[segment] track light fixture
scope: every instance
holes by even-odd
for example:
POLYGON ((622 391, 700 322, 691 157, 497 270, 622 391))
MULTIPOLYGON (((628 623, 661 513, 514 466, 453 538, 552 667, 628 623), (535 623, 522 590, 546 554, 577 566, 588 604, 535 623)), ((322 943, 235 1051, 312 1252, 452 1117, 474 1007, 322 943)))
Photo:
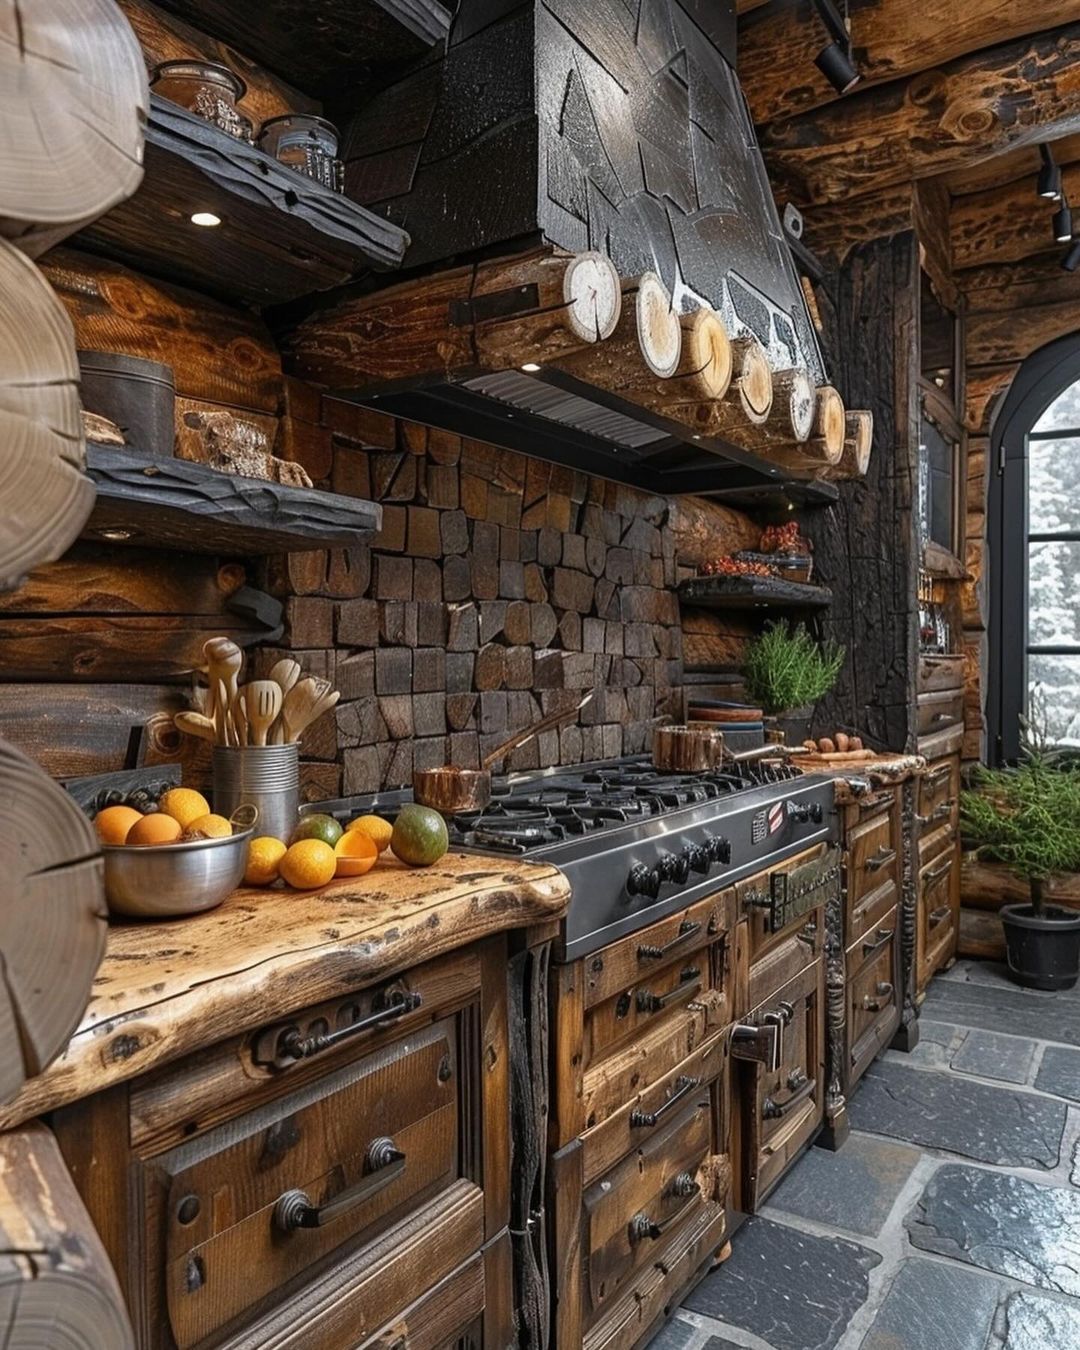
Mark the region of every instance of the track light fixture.
POLYGON ((830 37, 830 41, 815 58, 816 65, 839 95, 846 93, 861 79, 861 75, 853 60, 850 36, 846 24, 832 0, 811 0, 830 37))
POLYGON ((1073 232, 1072 213, 1067 199, 1063 194, 1059 209, 1054 213, 1053 220, 1054 237, 1057 242, 1071 242, 1073 232))
POLYGON ((1071 242, 1070 246, 1062 258, 1061 265, 1064 270, 1071 273, 1075 272, 1080 265, 1080 238, 1071 242))
POLYGON ((1059 201, 1062 195, 1062 179, 1060 167, 1056 164, 1051 147, 1044 143, 1039 146, 1042 162, 1038 177, 1037 191, 1040 197, 1048 200, 1059 201))

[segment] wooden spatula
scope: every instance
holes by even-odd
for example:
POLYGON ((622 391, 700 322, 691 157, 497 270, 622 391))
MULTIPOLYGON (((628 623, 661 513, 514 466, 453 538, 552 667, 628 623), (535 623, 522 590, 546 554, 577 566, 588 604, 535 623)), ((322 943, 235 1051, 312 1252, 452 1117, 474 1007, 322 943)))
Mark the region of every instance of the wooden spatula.
MULTIPOLYGON (((224 637, 208 639, 203 648, 203 653, 207 662, 209 682, 212 690, 216 687, 214 682, 219 680, 224 687, 224 722, 228 724, 230 711, 236 695, 238 679, 244 660, 242 651, 231 639, 224 637)), ((222 732, 222 744, 228 744, 235 739, 229 726, 225 725, 222 732)), ((215 698, 215 722, 218 714, 219 698, 215 698)))
POLYGON ((265 746, 270 728, 282 711, 283 697, 280 685, 271 680, 256 680, 244 686, 244 707, 251 743, 257 746, 265 746))
POLYGON ((299 681, 290 691, 285 700, 283 712, 283 738, 285 743, 293 743, 297 741, 305 728, 319 715, 315 710, 320 701, 332 692, 330 684, 327 680, 316 677, 308 677, 299 681))
POLYGON ((212 743, 217 743, 217 731, 215 723, 212 719, 200 713, 193 711, 182 711, 174 716, 174 724, 181 731, 212 743))

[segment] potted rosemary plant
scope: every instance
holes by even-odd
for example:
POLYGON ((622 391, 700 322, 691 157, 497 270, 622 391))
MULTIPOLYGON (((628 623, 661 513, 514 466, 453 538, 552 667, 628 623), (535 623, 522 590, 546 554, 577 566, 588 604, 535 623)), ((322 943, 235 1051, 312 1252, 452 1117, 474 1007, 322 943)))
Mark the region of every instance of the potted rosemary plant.
POLYGON ((753 703, 760 705, 764 712, 785 735, 789 743, 798 744, 808 736, 814 705, 834 686, 844 659, 844 648, 832 641, 818 644, 802 623, 791 629, 786 619, 767 623, 762 633, 748 642, 743 667, 746 694, 753 703))
POLYGON ((1049 877, 1080 872, 1080 766, 1072 753, 1055 748, 1033 722, 1022 720, 1021 757, 1015 768, 975 770, 972 787, 961 794, 960 817, 962 839, 978 858, 1003 865, 1027 882, 1031 903, 1004 905, 1000 911, 1005 934, 1008 969, 1020 985, 1047 990, 1072 988, 1080 975, 1080 911, 1045 902, 1044 889, 1049 877))

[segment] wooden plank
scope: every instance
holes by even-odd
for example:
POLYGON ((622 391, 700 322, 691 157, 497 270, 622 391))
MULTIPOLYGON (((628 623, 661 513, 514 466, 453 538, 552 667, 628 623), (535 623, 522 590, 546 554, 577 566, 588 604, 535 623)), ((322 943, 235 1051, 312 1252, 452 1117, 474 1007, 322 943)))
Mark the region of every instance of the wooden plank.
MULTIPOLYGON (((1000 189, 1020 179, 1030 179, 1033 188, 1042 161, 1039 146, 1024 146, 963 169, 944 175, 943 182, 953 198, 994 188, 1000 189)), ((1062 166, 1080 161, 1080 135, 1066 135, 1049 142, 1057 163, 1062 166)))
POLYGON ((1013 312, 976 313, 968 316, 965 327, 965 341, 967 358, 974 367, 1019 361, 1053 340, 1076 332, 1078 324, 1078 307, 1075 298, 1054 303, 1019 307, 1013 312))
MULTIPOLYGON (((1047 272, 1056 267, 1066 246, 1053 238, 1052 217, 1058 206, 1038 196, 1033 176, 962 197, 953 204, 949 225, 952 242, 953 267, 960 269, 1017 262, 1047 254, 1047 272)), ((1063 191, 1072 201, 1080 201, 1080 163, 1065 165, 1062 176, 1063 191)))
POLYGON ((87 1012, 60 1062, 25 1088, 17 1101, 0 1113, 3 1128, 138 1075, 199 1048, 305 1006, 384 979, 413 965, 493 934, 562 917, 570 890, 561 873, 551 866, 449 854, 429 869, 411 869, 391 860, 362 878, 334 882, 315 894, 241 888, 218 909, 171 928, 167 939, 161 925, 133 923, 110 928, 106 953, 87 1012))
POLYGON ((1080 130, 1080 97, 1073 78, 1080 53, 1080 22, 983 51, 897 83, 849 95, 838 104, 767 126, 760 139, 772 173, 787 187, 796 203, 836 202, 877 192, 905 182, 956 170, 1012 148, 1080 130))

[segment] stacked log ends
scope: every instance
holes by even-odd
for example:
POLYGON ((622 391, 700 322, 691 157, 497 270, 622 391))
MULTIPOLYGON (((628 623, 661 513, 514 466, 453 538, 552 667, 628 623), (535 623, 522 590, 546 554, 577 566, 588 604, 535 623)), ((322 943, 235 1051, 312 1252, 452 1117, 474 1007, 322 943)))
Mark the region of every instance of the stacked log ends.
POLYGON ((872 449, 873 429, 873 413, 868 410, 856 410, 845 413, 845 435, 840 459, 823 476, 833 479, 847 479, 864 477, 869 467, 872 449))
POLYGON ((0 855, 5 861, 5 903, 0 908, 0 954, 4 977, 0 986, 0 1102, 11 1101, 26 1080, 40 1073, 63 1051, 86 1010, 93 980, 104 953, 107 923, 102 860, 94 827, 75 802, 32 761, 7 742, 0 741, 0 792, 6 808, 0 814, 0 855))
POLYGON ((84 446, 78 394, 78 366, 73 328, 65 310, 37 268, 16 248, 0 239, 0 591, 16 587, 31 569, 62 554, 82 531, 94 503, 95 489, 84 473, 84 446))
POLYGON ((837 390, 831 386, 820 386, 817 391, 813 435, 823 457, 829 464, 836 465, 842 456, 846 432, 845 409, 843 401, 837 390))
POLYGON ((766 353, 758 339, 752 336, 742 336, 732 342, 734 371, 733 388, 736 392, 743 412, 751 424, 762 427, 767 421, 773 405, 773 378, 766 353))
POLYGON ((611 338, 619 322, 622 310, 622 295, 620 279, 614 265, 606 255, 593 249, 572 257, 566 265, 563 277, 562 295, 567 310, 566 317, 569 330, 587 344, 611 338))
POLYGON ((654 273, 646 273, 630 285, 629 290, 634 296, 634 312, 638 349, 649 370, 660 379, 670 379, 678 372, 682 353, 682 326, 672 304, 670 293, 654 273))
POLYGON ((0 6, 0 120, 5 130, 0 142, 0 234, 12 239, 33 258, 134 193, 142 178, 143 137, 148 105, 146 70, 138 40, 113 0, 50 0, 45 3, 0 6))
POLYGON ((675 379, 699 391, 702 398, 713 399, 723 398, 729 390, 733 373, 733 350, 726 327, 716 311, 709 307, 702 307, 680 317, 682 333, 682 356, 675 379))
POLYGON ((67 1347, 71 1350, 134 1350, 134 1337, 117 1279, 91 1219, 77 1191, 53 1134, 41 1123, 33 1122, 0 1135, 0 1239, 4 1243, 0 1263, 0 1297, 4 1308, 5 1346, 9 1350, 29 1350, 33 1347, 67 1347))

